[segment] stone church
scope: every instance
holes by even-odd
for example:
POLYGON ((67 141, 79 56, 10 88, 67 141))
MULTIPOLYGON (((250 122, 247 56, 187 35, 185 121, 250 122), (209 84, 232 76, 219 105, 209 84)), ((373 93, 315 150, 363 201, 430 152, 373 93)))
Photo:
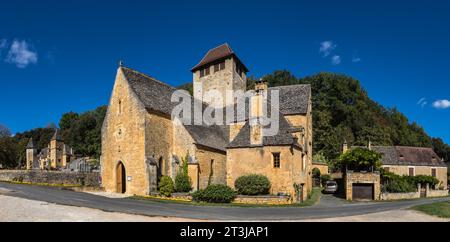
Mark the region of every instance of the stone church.
POLYGON ((72 148, 65 143, 58 129, 56 129, 55 132, 50 141, 47 148, 42 149, 39 153, 37 148, 34 143, 31 137, 26 147, 26 160, 27 170, 34 170, 38 169, 43 170, 52 170, 63 169, 67 167, 74 157, 74 152, 72 148))
MULTIPOLYGON (((285 194, 291 196, 293 201, 304 201, 312 188, 311 174, 312 158, 312 136, 311 89, 309 85, 298 85, 270 88, 263 82, 257 83, 254 93, 249 102, 259 107, 246 110, 246 117, 233 117, 233 123, 221 125, 209 125, 183 124, 172 118, 172 112, 177 103, 171 102, 172 94, 178 90, 150 76, 121 65, 118 69, 105 120, 102 129, 102 149, 101 164, 103 185, 106 191, 140 195, 147 195, 157 191, 158 178, 164 175, 174 178, 179 171, 184 157, 188 157, 188 171, 193 183, 193 190, 203 189, 210 184, 225 184, 232 187, 239 176, 250 174, 261 174, 267 176, 272 184, 271 191, 273 195, 285 194), (268 98, 267 93, 274 90, 279 91, 279 107, 275 111, 279 116, 279 132, 271 136, 264 136, 260 125, 251 125, 252 118, 258 120, 261 110, 260 103, 268 98)), ((227 91, 247 91, 247 68, 227 43, 208 51, 202 60, 192 69, 194 89, 193 100, 201 102, 203 108, 209 102, 203 98, 206 92, 213 90, 225 97, 227 91)), ((236 99, 225 103, 214 107, 236 106, 236 99)))

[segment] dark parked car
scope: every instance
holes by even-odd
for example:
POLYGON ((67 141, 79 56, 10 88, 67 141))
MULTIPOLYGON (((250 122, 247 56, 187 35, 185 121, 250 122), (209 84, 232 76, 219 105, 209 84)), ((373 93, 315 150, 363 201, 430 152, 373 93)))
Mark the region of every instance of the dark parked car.
POLYGON ((324 193, 329 193, 333 194, 337 192, 338 188, 338 185, 336 181, 327 181, 325 186, 324 193))

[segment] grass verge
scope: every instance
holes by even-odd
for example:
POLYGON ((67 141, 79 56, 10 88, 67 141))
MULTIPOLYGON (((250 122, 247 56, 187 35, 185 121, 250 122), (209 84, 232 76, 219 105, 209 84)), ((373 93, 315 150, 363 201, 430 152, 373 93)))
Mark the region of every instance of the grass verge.
POLYGON ((435 216, 443 218, 450 218, 450 201, 445 201, 447 202, 434 203, 432 204, 420 205, 412 208, 415 210, 425 213, 429 215, 435 216))

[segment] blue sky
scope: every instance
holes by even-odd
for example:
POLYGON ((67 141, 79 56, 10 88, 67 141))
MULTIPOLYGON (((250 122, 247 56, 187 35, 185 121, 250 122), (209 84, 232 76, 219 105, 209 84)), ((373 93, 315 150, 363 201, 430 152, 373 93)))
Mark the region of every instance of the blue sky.
POLYGON ((209 1, 29 1, 3 1, 0 10, 0 122, 16 132, 44 126, 51 122, 57 123, 62 114, 69 111, 81 112, 93 109, 108 102, 119 60, 124 60, 125 65, 139 70, 175 86, 192 80, 190 69, 199 61, 208 49, 225 42, 229 43, 256 77, 280 69, 288 69, 298 76, 306 76, 322 71, 344 73, 359 79, 373 99, 387 107, 396 107, 412 121, 418 122, 430 135, 442 138, 450 144, 450 97, 450 3, 445 1, 344 1, 209 1))

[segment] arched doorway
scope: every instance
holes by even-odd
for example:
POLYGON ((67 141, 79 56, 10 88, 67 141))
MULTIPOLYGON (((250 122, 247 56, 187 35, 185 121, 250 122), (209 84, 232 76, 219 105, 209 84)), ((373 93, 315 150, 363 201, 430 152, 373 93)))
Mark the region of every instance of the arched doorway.
POLYGON ((116 169, 116 173, 117 191, 119 193, 126 193, 126 172, 124 164, 121 162, 119 162, 116 169))

